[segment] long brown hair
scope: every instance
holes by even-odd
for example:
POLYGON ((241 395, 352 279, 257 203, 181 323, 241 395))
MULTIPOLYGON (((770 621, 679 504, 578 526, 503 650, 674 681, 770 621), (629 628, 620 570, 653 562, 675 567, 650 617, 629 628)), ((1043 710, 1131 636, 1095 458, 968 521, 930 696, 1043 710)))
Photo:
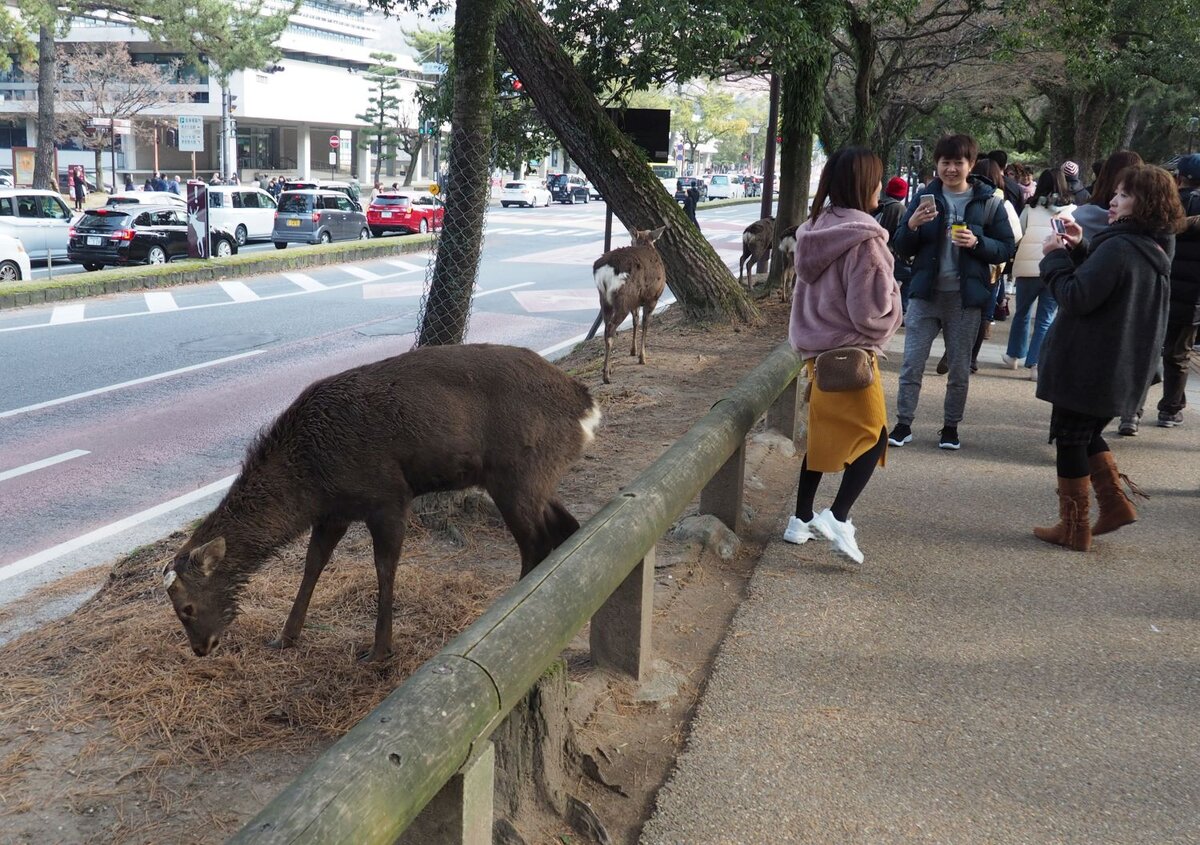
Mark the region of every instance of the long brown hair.
POLYGON ((1129 167, 1120 172, 1117 185, 1133 197, 1133 214, 1121 219, 1151 233, 1177 233, 1184 227, 1185 215, 1175 181, 1167 171, 1156 166, 1143 164, 1129 167))
POLYGON ((831 207, 854 209, 869 213, 876 207, 883 171, 883 164, 877 155, 865 147, 848 147, 837 151, 830 157, 823 168, 811 210, 809 220, 816 221, 828 200, 831 207))
POLYGON ((1144 164, 1143 159, 1138 153, 1127 150, 1120 150, 1111 154, 1103 163, 1092 193, 1091 203, 1107 208, 1116 191, 1119 177, 1122 171, 1129 167, 1144 164))

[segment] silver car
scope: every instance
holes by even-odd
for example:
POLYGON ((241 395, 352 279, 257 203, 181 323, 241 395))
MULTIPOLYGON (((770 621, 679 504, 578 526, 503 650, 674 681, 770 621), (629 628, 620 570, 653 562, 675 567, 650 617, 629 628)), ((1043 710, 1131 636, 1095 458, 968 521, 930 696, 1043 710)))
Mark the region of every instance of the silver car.
POLYGON ((328 243, 339 240, 367 239, 371 236, 366 214, 359 210, 346 194, 331 190, 307 190, 285 191, 280 197, 274 219, 272 239, 277 249, 285 249, 288 243, 328 243))

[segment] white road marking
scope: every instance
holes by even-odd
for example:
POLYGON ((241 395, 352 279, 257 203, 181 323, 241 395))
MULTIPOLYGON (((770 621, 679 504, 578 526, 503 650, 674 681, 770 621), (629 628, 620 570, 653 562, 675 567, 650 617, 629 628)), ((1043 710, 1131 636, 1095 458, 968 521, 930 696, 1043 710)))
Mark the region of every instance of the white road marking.
POLYGON ((86 303, 71 303, 73 304, 55 305, 49 323, 53 325, 58 325, 83 321, 86 303))
POLYGON ((78 537, 9 564, 0 568, 0 582, 16 576, 120 533, 131 528, 228 488, 236 477, 236 473, 199 489, 175 498, 94 530, 78 537))
POLYGON ((365 281, 374 281, 382 277, 378 274, 368 270, 350 265, 344 265, 339 268, 349 274, 365 281))
POLYGON ((218 283, 228 296, 236 302, 247 302, 260 300, 262 298, 243 282, 239 281, 222 281, 218 283))
POLYGON ((284 278, 306 291, 313 292, 327 290, 327 286, 306 274, 295 272, 286 272, 282 274, 284 278))
POLYGON ((384 263, 401 269, 402 271, 411 272, 424 269, 424 267, 399 260, 393 259, 385 259, 384 263))
MULTIPOLYGON (((573 346, 587 339, 587 333, 583 333, 558 343, 550 347, 538 351, 539 356, 546 357, 565 348, 573 346)), ((656 315, 659 314, 676 301, 672 297, 668 297, 665 301, 661 301, 653 313, 656 315)), ((628 316, 619 328, 623 328, 632 323, 632 318, 628 316)))
POLYGON ((153 313, 158 313, 179 310, 178 304, 175 300, 173 294, 167 291, 147 291, 144 295, 145 302, 149 311, 153 313))
POLYGON ((261 354, 266 350, 259 349, 238 354, 128 381, 67 396, 11 410, 0 412, 0 419, 11 417, 32 411, 67 403, 129 387, 151 382, 261 354))
POLYGON ((424 291, 424 283, 419 281, 404 282, 370 283, 362 286, 363 299, 399 298, 406 297, 420 297, 424 291))
POLYGON ((70 460, 90 454, 87 450, 73 450, 68 452, 38 461, 10 470, 0 472, 0 482, 13 478, 70 460))
POLYGON ((525 282, 488 290, 475 293, 473 296, 475 299, 490 295, 530 286, 534 282, 525 282))

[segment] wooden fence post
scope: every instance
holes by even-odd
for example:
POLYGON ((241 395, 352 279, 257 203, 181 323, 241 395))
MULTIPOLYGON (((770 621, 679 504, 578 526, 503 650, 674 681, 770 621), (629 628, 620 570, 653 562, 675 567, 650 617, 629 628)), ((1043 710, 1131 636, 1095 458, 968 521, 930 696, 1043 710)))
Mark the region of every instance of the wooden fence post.
POLYGON ((592 660, 595 665, 627 675, 640 683, 648 676, 651 654, 655 550, 653 546, 639 563, 591 618, 590 641, 592 660))
POLYGON ((746 448, 744 440, 729 458, 707 483, 701 491, 699 513, 702 515, 709 514, 717 517, 734 532, 740 534, 743 520, 743 503, 746 448))
POLYGON ((429 802, 397 841, 397 845, 491 845, 493 838, 493 804, 495 784, 495 745, 490 741, 453 776, 429 802))

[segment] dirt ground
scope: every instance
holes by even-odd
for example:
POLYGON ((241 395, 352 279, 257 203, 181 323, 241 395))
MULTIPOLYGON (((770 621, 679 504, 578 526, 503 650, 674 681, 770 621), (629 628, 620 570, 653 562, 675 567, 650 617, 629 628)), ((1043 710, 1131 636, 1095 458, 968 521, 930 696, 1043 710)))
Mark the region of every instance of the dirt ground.
MULTIPOLYGON (((179 533, 113 564, 79 574, 25 600, 40 603, 91 588, 96 594, 74 613, 0 647, 0 843, 218 843, 226 839, 418 666, 471 622, 518 577, 516 545, 492 513, 482 510, 446 524, 427 513, 410 530, 397 583, 395 660, 381 668, 363 668, 352 656, 370 640, 375 612, 375 581, 368 536, 359 528, 346 536, 317 588, 300 646, 277 652, 264 646, 280 629, 299 582, 305 540, 282 550, 252 580, 218 653, 204 659, 194 657, 159 585, 162 565, 185 538, 179 533)), ((770 520, 789 505, 779 493, 794 483, 796 461, 760 450, 746 494, 750 519, 740 551, 727 562, 704 548, 663 540, 657 551, 654 642, 657 676, 677 683, 678 693, 642 703, 635 685, 590 668, 584 631, 567 653, 580 772, 569 793, 589 804, 614 843, 634 843, 681 745, 715 651, 743 592, 770 520)), ((589 386, 604 406, 604 419, 596 441, 562 484, 562 499, 582 522, 640 473, 786 336, 787 309, 773 300, 762 302, 764 324, 755 328, 691 324, 676 309, 653 322, 647 367, 636 366, 621 335, 611 386, 601 384, 602 343, 590 341, 559 363, 589 386)), ((564 845, 591 841, 556 818, 515 819, 526 842, 564 845)), ((3 611, 21 614, 27 603, 3 611)))

